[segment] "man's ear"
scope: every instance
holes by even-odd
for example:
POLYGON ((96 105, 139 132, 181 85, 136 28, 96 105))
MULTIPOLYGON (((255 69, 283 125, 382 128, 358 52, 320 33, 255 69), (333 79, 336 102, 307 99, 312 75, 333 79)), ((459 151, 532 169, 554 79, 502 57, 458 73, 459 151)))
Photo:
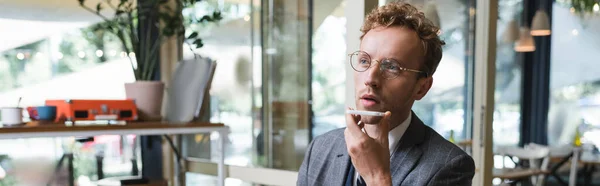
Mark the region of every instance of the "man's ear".
POLYGON ((421 100, 427 93, 430 89, 432 85, 433 81, 433 77, 429 76, 431 77, 422 78, 418 80, 416 90, 415 88, 416 92, 414 95, 415 97, 415 100, 421 100))

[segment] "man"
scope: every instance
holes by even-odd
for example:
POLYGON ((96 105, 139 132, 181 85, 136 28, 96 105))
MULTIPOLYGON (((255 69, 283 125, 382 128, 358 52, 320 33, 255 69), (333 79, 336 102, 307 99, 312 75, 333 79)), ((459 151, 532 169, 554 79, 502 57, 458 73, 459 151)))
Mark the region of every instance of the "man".
POLYGON ((299 172, 297 185, 358 185, 374 185, 378 186, 397 185, 470 185, 474 174, 474 163, 472 158, 455 145, 449 142, 423 123, 411 110, 413 103, 423 98, 432 86, 433 80, 432 76, 441 60, 443 43, 438 36, 439 29, 412 5, 404 3, 391 3, 370 12, 361 28, 362 32, 360 50, 350 54, 350 64, 355 71, 354 76, 357 110, 385 112, 384 117, 346 114, 346 128, 332 131, 315 138, 309 146, 299 172))

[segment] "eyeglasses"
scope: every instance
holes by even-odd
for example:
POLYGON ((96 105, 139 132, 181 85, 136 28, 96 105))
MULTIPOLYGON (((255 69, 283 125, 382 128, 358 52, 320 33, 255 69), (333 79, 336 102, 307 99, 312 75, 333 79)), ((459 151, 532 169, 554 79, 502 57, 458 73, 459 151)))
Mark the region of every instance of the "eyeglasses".
POLYGON ((372 60, 370 56, 366 52, 360 51, 356 51, 356 52, 349 54, 350 59, 350 63, 353 69, 358 72, 364 72, 368 70, 372 65, 373 61, 380 63, 379 69, 383 72, 384 77, 388 79, 392 79, 398 77, 402 71, 406 71, 418 73, 424 77, 428 77, 428 73, 418 70, 411 69, 403 67, 399 62, 395 60, 390 58, 386 58, 382 60, 372 60))

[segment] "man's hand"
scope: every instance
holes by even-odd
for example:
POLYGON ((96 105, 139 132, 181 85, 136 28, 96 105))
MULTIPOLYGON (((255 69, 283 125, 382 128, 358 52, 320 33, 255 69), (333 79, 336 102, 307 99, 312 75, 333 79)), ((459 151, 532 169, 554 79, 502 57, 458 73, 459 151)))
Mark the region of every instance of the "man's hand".
POLYGON ((344 132, 347 147, 352 163, 357 171, 363 178, 368 185, 391 185, 390 160, 389 141, 388 137, 389 129, 389 119, 391 114, 388 110, 378 124, 373 126, 378 130, 370 130, 375 132, 375 134, 369 134, 363 133, 364 123, 358 124, 360 120, 360 115, 346 114, 346 119, 347 127, 344 132))

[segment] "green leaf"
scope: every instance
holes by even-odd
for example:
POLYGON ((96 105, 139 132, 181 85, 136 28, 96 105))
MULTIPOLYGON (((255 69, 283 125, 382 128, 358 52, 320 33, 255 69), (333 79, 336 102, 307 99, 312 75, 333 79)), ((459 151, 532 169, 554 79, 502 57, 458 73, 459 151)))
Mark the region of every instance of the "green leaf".
POLYGON ((159 12, 158 15, 159 18, 166 22, 170 22, 171 18, 171 17, 172 16, 167 13, 159 12))
POLYGON ((198 35, 198 33, 196 32, 194 32, 188 36, 188 39, 192 39, 197 37, 198 35))
POLYGON ((202 17, 199 21, 199 22, 203 22, 208 21, 212 18, 206 15, 202 17))
POLYGON ((175 32, 171 29, 169 29, 165 28, 164 30, 163 28, 163 34, 166 36, 172 36, 174 33, 175 32))
POLYGON ((223 18, 221 12, 217 11, 215 12, 213 12, 212 16, 204 15, 201 19, 197 21, 198 23, 209 22, 216 22, 222 19, 223 18))
POLYGON ((173 10, 170 6, 166 5, 164 6, 162 6, 162 8, 168 11, 172 12, 173 10))
POLYGON ((125 2, 126 4, 128 0, 121 0, 118 6, 116 7, 120 8, 125 5, 125 2))
POLYGON ((99 13, 100 13, 100 12, 102 9, 101 3, 98 3, 96 7, 96 12, 99 13))
POLYGON ((85 0, 78 0, 80 5, 83 6, 85 2, 85 0))
POLYGON ((192 43, 196 45, 196 48, 200 48, 204 45, 202 39, 197 38, 199 39, 197 39, 192 43))
POLYGON ((217 21, 222 19, 223 18, 221 12, 217 11, 215 12, 213 12, 213 20, 217 21))

